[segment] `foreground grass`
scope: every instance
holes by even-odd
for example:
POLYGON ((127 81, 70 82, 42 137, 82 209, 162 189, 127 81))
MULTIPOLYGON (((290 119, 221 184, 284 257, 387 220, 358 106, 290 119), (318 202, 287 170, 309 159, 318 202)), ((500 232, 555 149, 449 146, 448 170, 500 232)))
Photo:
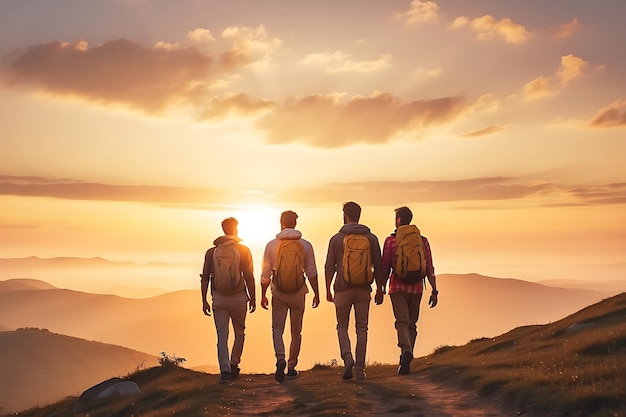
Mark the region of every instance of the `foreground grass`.
POLYGON ((319 366, 302 373, 298 379, 278 385, 271 374, 242 375, 232 384, 217 384, 218 376, 172 366, 163 366, 140 371, 127 377, 139 385, 142 393, 132 397, 109 400, 82 410, 72 410, 77 398, 69 398, 56 404, 15 414, 24 417, 131 417, 146 417, 222 415, 253 416, 287 415, 312 416, 413 415, 432 415, 421 412, 430 406, 419 393, 425 375, 451 390, 458 387, 476 393, 484 402, 498 405, 505 415, 525 415, 559 417, 626 417, 626 293, 587 308, 558 322, 546 325, 521 327, 495 338, 478 339, 459 347, 440 347, 431 356, 415 359, 410 376, 396 376, 396 365, 369 365, 367 381, 360 383, 341 381, 341 367, 319 366))
POLYGON ((341 371, 338 367, 317 366, 312 370, 303 372, 297 381, 291 381, 281 384, 276 383, 273 376, 264 374, 242 375, 230 384, 217 384, 218 376, 172 366, 151 368, 128 376, 141 387, 141 394, 133 397, 102 401, 82 410, 72 410, 77 398, 69 398, 59 403, 15 414, 27 417, 67 416, 86 417, 119 417, 140 416, 145 417, 221 415, 292 415, 325 416, 369 415, 377 406, 369 401, 363 385, 344 382, 340 379, 341 371))
POLYGON ((427 373, 442 383, 455 383, 476 391, 483 397, 492 399, 504 406, 513 405, 521 412, 532 412, 539 415, 562 416, 626 416, 626 293, 617 296, 587 308, 560 321, 548 325, 520 327, 498 337, 477 339, 462 347, 439 347, 432 356, 417 359, 414 364, 415 370, 427 373))

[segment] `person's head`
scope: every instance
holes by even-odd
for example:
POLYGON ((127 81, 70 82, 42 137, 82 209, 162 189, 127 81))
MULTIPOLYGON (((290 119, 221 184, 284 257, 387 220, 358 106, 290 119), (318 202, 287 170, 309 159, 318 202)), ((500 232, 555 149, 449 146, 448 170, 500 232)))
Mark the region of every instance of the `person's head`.
POLYGON ((350 202, 344 203, 343 207, 343 211, 344 223, 358 223, 360 218, 361 213, 361 209, 360 205, 355 202, 350 202))
POLYGON ((395 209, 395 212, 396 226, 409 225, 413 217, 411 210, 408 207, 405 206, 395 209))
POLYGON ((280 221, 281 227, 282 229, 287 228, 291 228, 291 229, 295 228, 298 216, 294 211, 288 210, 289 211, 284 211, 281 215, 280 221))
POLYGON ((223 230, 226 235, 237 235, 237 230, 238 222, 234 217, 230 217, 225 219, 224 219, 221 224, 223 230))

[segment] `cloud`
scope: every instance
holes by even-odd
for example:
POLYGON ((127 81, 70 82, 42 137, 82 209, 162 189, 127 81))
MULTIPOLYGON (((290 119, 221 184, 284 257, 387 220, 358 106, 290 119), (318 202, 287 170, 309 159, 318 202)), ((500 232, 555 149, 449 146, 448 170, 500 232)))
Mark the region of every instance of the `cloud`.
POLYGON ((467 111, 462 97, 446 97, 438 99, 404 102, 388 93, 376 93, 369 97, 352 97, 342 102, 340 95, 317 95, 296 99, 289 99, 264 116, 258 121, 257 126, 266 132, 270 143, 277 144, 296 142, 302 142, 312 146, 326 148, 338 148, 357 143, 376 144, 385 143, 403 133, 420 131, 430 126, 443 124, 452 120, 467 111))
POLYGON ((38 177, 19 177, 3 175, 0 178, 0 195, 6 195, 30 197, 44 197, 69 200, 119 201, 158 204, 164 205, 171 204, 206 205, 235 204, 243 198, 239 193, 226 190, 199 188, 141 185, 116 185, 84 182, 70 179, 50 179, 38 177))
POLYGON ((281 45, 282 41, 275 37, 270 36, 263 25, 256 28, 242 27, 229 27, 222 32, 222 38, 232 41, 233 47, 229 52, 223 55, 226 61, 232 58, 233 68, 238 68, 242 57, 245 59, 249 57, 254 59, 247 63, 252 69, 258 72, 266 72, 274 66, 271 56, 281 45))
POLYGON ((544 206, 558 206, 622 204, 626 202, 626 183, 602 184, 587 186, 573 186, 561 185, 550 182, 533 181, 507 177, 485 177, 478 178, 438 181, 410 181, 404 182, 390 181, 340 183, 328 184, 314 188, 289 191, 289 198, 307 203, 323 203, 352 200, 371 205, 400 205, 414 202, 428 203, 474 201, 491 201, 522 200, 531 207, 544 206))
POLYGON ((355 72, 366 73, 380 70, 390 66, 392 58, 391 55, 381 55, 378 60, 364 61, 354 61, 349 54, 345 54, 339 51, 335 51, 337 52, 322 54, 323 53, 309 54, 299 62, 305 65, 320 67, 324 68, 328 73, 355 72))
POLYGON ((75 43, 55 42, 35 45, 14 52, 7 57, 7 65, 0 76, 5 85, 11 87, 29 87, 59 98, 74 97, 102 105, 120 105, 151 114, 160 115, 173 106, 203 106, 213 84, 219 83, 226 77, 235 75, 246 66, 255 69, 267 67, 271 54, 280 44, 280 40, 270 37, 262 26, 255 29, 230 27, 221 34, 221 43, 226 45, 224 51, 209 53, 209 47, 215 43, 215 39, 209 30, 199 28, 188 33, 185 47, 175 43, 158 42, 153 46, 147 46, 125 39, 113 40, 91 47, 84 40, 75 43))
POLYGON ((540 76, 529 82, 525 85, 523 89, 522 94, 525 99, 531 100, 544 98, 558 93, 552 89, 551 81, 548 77, 540 76))
POLYGON ((490 177, 434 181, 384 181, 333 183, 311 188, 300 188, 271 194, 220 189, 141 185, 119 185, 92 183, 69 179, 53 179, 38 177, 24 177, 0 175, 0 195, 32 197, 43 197, 68 200, 114 201, 152 204, 170 208, 200 210, 208 210, 251 203, 260 204, 260 200, 279 201, 284 197, 303 203, 324 203, 354 200, 363 204, 380 205, 397 205, 415 202, 425 203, 448 202, 521 200, 534 202, 534 206, 597 205, 626 204, 626 183, 614 183, 590 185, 566 185, 508 177, 490 177))
POLYGON ((594 118, 589 123, 591 127, 626 127, 626 101, 618 100, 604 107, 598 111, 594 118))
POLYGON ((579 23, 577 19, 573 19, 571 22, 564 24, 560 25, 558 32, 555 33, 554 36, 555 39, 567 39, 573 37, 580 29, 579 23))
POLYGON ((471 131, 463 134, 462 133, 461 137, 479 137, 493 134, 498 133, 505 130, 508 126, 504 126, 492 125, 485 128, 471 131))
POLYGON ((583 73, 584 68, 588 67, 588 63, 580 58, 570 54, 562 57, 561 60, 561 66, 557 72, 556 76, 556 80, 558 84, 562 86, 566 86, 575 80, 581 77, 583 73))
POLYGON ((409 6, 409 10, 403 13, 396 14, 396 19, 403 21, 408 25, 414 26, 424 23, 437 22, 440 14, 440 8, 434 1, 412 0, 409 6))
POLYGON ((509 18, 505 18, 498 20, 489 15, 473 19, 466 17, 459 17, 454 20, 451 26, 452 29, 460 29, 468 26, 474 34, 477 40, 488 40, 501 39, 508 43, 515 44, 520 44, 526 42, 532 35, 526 31, 524 26, 513 22, 509 18))
POLYGON ((567 86, 572 82, 582 77, 585 69, 589 63, 580 58, 570 54, 561 57, 561 64, 554 76, 550 77, 540 76, 529 82, 524 87, 522 93, 524 98, 530 100, 543 98, 558 94, 561 89, 567 86))
POLYGON ((415 76, 422 77, 422 76, 427 77, 436 77, 440 75, 443 71, 444 70, 440 67, 436 67, 431 69, 419 68, 414 72, 415 76))
POLYGON ((212 97, 206 104, 200 113, 199 120, 216 119, 223 119, 231 115, 253 116, 264 110, 274 108, 276 104, 267 100, 256 100, 248 95, 243 93, 236 94, 228 94, 222 97, 212 97))

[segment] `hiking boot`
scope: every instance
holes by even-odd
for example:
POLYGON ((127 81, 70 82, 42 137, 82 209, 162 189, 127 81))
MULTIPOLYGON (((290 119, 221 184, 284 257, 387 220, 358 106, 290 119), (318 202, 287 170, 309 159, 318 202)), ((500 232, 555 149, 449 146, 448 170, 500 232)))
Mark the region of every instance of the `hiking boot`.
POLYGON ((366 374, 364 370, 365 369, 355 369, 355 376, 357 381, 361 381, 366 379, 366 374))
POLYGON ((354 366, 354 360, 351 358, 344 361, 345 365, 344 366, 344 371, 342 377, 342 379, 347 380, 352 378, 353 374, 352 370, 354 366))
POLYGON ((408 351, 404 351, 400 357, 400 365, 398 369, 398 374, 402 375, 406 375, 410 373, 410 365, 413 358, 412 353, 408 351))
POLYGON ((276 364, 275 380, 280 383, 284 381, 285 377, 285 373, 284 372, 287 365, 285 360, 283 359, 279 359, 276 364))
POLYGON ((240 372, 240 368, 236 365, 231 365, 231 379, 235 379, 239 376, 240 372))
POLYGON ((223 383, 225 384, 230 382, 231 380, 231 373, 227 371, 223 371, 225 372, 221 372, 221 376, 219 382, 219 383, 223 383))
POLYGON ((298 371, 293 368, 289 368, 286 374, 286 378, 291 379, 298 377, 299 373, 298 371))

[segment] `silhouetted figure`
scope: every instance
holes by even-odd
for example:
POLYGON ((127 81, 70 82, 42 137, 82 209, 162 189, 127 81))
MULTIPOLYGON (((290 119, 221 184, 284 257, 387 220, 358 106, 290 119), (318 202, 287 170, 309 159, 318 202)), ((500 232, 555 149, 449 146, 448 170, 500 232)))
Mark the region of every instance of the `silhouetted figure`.
POLYGON ((222 221, 222 228, 225 234, 214 241, 215 246, 206 251, 201 282, 201 288, 204 314, 211 316, 211 307, 207 298, 208 289, 210 284, 213 307, 213 315, 217 333, 217 349, 219 365, 221 374, 220 383, 227 383, 238 376, 240 371, 239 365, 244 345, 245 333, 245 323, 247 311, 253 313, 256 309, 255 286, 253 272, 253 262, 251 252, 246 246, 239 244, 241 240, 238 236, 238 222, 235 218, 229 217, 222 221), (231 322, 234 333, 234 341, 230 355, 228 348, 229 328, 231 322))
POLYGON ((272 299, 272 336, 274 349, 277 362, 275 376, 276 381, 281 382, 285 380, 285 368, 287 367, 286 378, 294 378, 298 376, 297 366, 301 345, 301 332, 308 288, 306 284, 307 278, 314 292, 312 307, 316 308, 319 304, 319 296, 318 277, 313 248, 309 242, 302 238, 302 233, 295 229, 298 216, 294 211, 286 211, 281 214, 280 220, 281 230, 266 246, 262 264, 261 282, 262 298, 261 305, 264 309, 268 309, 267 288, 271 287, 272 299), (287 362, 283 337, 288 312, 290 318, 291 340, 287 362))
POLYGON ((365 379, 365 365, 368 330, 369 310, 371 298, 371 284, 374 280, 383 281, 380 246, 377 238, 367 226, 358 223, 360 218, 361 208, 356 202, 348 202, 343 205, 343 225, 337 234, 330 238, 325 265, 325 276, 327 300, 335 304, 337 323, 337 331, 341 356, 344 362, 343 379, 351 379, 353 375, 353 369, 357 379, 365 379), (349 318, 352 308, 354 308, 356 332, 356 348, 353 356, 348 330, 349 318))
POLYGON ((398 373, 402 375, 410 374, 410 364, 413 359, 413 353, 417 335, 417 322, 419 317, 420 305, 424 288, 424 278, 428 277, 432 290, 429 302, 431 308, 436 306, 438 302, 438 293, 436 279, 429 242, 414 225, 410 225, 413 216, 411 210, 407 207, 401 207, 395 210, 395 219, 396 231, 386 238, 383 249, 383 257, 382 261, 385 280, 382 285, 378 286, 375 298, 376 304, 382 304, 387 280, 389 278, 389 288, 388 292, 392 303, 398 340, 397 344, 401 351, 398 373))

